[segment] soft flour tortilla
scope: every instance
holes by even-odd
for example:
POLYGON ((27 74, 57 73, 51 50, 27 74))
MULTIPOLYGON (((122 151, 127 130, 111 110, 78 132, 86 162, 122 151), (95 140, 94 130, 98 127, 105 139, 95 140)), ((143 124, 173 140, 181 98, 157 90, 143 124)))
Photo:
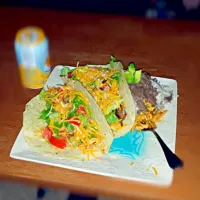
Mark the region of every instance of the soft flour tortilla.
MULTIPOLYGON (((56 149, 42 138, 42 133, 37 131, 41 128, 41 131, 47 125, 45 121, 39 118, 42 110, 46 109, 46 104, 44 100, 39 99, 39 95, 32 99, 27 103, 26 108, 23 114, 23 128, 24 136, 25 140, 30 147, 36 152, 42 155, 50 158, 59 159, 76 159, 87 160, 88 158, 87 155, 81 153, 78 148, 73 150, 68 148, 61 150, 56 149)), ((88 92, 79 82, 75 81, 71 81, 67 83, 72 85, 74 89, 83 92, 86 97, 87 97, 89 101, 89 105, 92 111, 92 116, 99 126, 101 133, 106 137, 103 141, 105 148, 105 153, 108 152, 113 140, 113 134, 110 127, 107 122, 98 105, 97 104, 88 92)), ((99 157, 103 155, 97 144, 96 149, 95 156, 99 157)), ((94 159, 91 155, 89 159, 94 159)))
POLYGON ((120 92, 121 97, 123 97, 124 101, 126 107, 125 108, 127 115, 123 123, 125 126, 120 130, 116 132, 114 132, 116 138, 117 137, 124 135, 131 130, 132 127, 134 123, 136 115, 136 104, 132 96, 131 92, 127 83, 126 80, 122 64, 121 62, 116 62, 114 66, 115 69, 119 69, 121 74, 121 80, 119 90, 119 94, 120 92))
MULTIPOLYGON (((126 133, 130 131, 134 123, 136 115, 136 104, 134 100, 133 99, 131 92, 127 83, 126 80, 124 72, 122 63, 120 62, 115 62, 114 65, 114 69, 119 70, 119 71, 121 75, 121 80, 119 90, 120 95, 124 100, 124 101, 126 108, 125 108, 127 115, 125 119, 124 121, 123 119, 123 124, 124 124, 123 128, 118 131, 113 131, 114 137, 119 137, 125 135, 126 133)), ((110 67, 109 63, 108 65, 86 65, 87 67, 98 68, 102 67, 105 68, 110 68, 110 67)), ((66 77, 61 77, 64 82, 66 83, 70 80, 66 77)))

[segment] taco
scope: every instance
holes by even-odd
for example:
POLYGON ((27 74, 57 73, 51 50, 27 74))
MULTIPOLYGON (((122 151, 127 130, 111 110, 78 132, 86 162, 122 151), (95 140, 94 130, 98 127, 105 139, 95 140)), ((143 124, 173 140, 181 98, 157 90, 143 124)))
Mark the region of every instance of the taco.
POLYGON ((40 154, 51 158, 64 159, 70 158, 71 159, 77 159, 86 160, 100 157, 108 152, 113 139, 113 134, 100 109, 97 104, 85 88, 77 81, 70 81, 67 85, 58 87, 47 87, 47 90, 43 89, 39 95, 35 97, 27 103, 23 118, 23 128, 25 140, 33 150, 40 154))
POLYGON ((127 133, 132 127, 134 123, 135 119, 136 111, 136 107, 135 103, 133 99, 124 75, 123 67, 121 62, 114 62, 112 67, 111 65, 101 66, 95 66, 90 65, 82 66, 77 67, 74 71, 69 71, 68 77, 64 76, 60 76, 66 83, 71 76, 71 79, 80 81, 83 85, 89 92, 93 96, 97 103, 100 107, 105 117, 113 132, 115 137, 121 136, 127 133))

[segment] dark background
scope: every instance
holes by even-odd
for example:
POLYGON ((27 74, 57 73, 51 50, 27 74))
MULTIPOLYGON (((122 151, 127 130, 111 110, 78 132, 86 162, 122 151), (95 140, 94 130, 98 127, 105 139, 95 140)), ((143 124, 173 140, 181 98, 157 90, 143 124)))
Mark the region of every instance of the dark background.
MULTIPOLYGON (((42 8, 57 9, 69 11, 93 12, 121 14, 137 16, 145 16, 146 10, 150 8, 155 8, 155 1, 151 0, 0 0, 0 5, 7 6, 24 6, 42 8)), ((188 11, 186 9, 183 5, 182 0, 162 0, 166 3, 165 10, 173 10, 176 14, 176 19, 196 20, 200 20, 200 8, 188 11)), ((157 18, 166 18, 163 14, 157 18)))

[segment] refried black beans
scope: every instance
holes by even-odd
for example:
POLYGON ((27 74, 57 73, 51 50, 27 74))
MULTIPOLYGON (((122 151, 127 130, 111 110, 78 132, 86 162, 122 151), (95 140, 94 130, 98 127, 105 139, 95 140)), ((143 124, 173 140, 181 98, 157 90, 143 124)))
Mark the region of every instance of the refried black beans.
POLYGON ((139 83, 135 84, 129 84, 129 87, 131 91, 133 97, 136 102, 137 108, 137 112, 138 114, 143 111, 147 109, 146 108, 143 102, 144 98, 145 99, 149 102, 150 102, 155 106, 157 106, 157 103, 156 98, 158 94, 158 93, 157 89, 153 87, 152 82, 151 75, 146 72, 142 72, 142 75, 141 80, 139 83))

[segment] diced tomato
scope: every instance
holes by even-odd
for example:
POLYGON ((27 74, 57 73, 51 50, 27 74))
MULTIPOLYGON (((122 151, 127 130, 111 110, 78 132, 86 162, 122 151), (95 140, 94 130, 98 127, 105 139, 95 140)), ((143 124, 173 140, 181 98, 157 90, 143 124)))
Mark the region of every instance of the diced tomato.
POLYGON ((78 108, 78 112, 83 115, 87 114, 86 113, 86 111, 84 107, 83 106, 79 106, 78 108))
POLYGON ((51 139, 53 133, 52 133, 51 129, 47 126, 46 126, 43 132, 42 138, 43 137, 45 139, 49 139, 47 140, 51 139))
POLYGON ((72 78, 72 72, 68 72, 68 78, 72 78))
POLYGON ((81 123, 80 122, 77 118, 77 120, 75 119, 71 120, 68 121, 68 122, 73 125, 78 126, 80 126, 81 123))
POLYGON ((60 92, 64 90, 60 87, 58 88, 57 89, 58 92, 60 92))
POLYGON ((66 139, 59 138, 53 137, 51 137, 49 141, 51 144, 58 148, 64 149, 67 145, 66 143, 66 139))

